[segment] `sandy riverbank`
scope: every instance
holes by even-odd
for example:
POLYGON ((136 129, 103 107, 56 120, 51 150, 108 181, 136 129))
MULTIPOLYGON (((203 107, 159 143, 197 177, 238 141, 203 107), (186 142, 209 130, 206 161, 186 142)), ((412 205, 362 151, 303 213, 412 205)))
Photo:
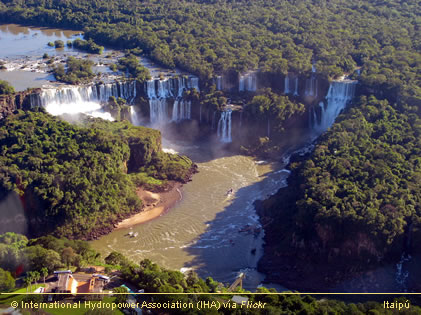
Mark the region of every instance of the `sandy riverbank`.
POLYGON ((182 197, 180 190, 182 184, 177 182, 173 182, 171 189, 167 191, 162 192, 158 193, 154 193, 146 190, 142 188, 137 188, 137 193, 138 197, 142 200, 144 206, 142 211, 124 220, 117 224, 116 229, 126 228, 149 221, 158 217, 164 214, 178 202, 182 197))

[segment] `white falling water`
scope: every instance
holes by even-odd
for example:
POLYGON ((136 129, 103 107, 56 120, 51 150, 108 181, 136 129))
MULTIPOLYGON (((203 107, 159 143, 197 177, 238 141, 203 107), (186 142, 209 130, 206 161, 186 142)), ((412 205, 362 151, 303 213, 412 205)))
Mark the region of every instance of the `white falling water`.
POLYGON ((305 96, 314 97, 318 96, 317 95, 317 79, 313 76, 310 78, 306 79, 305 96))
POLYGON ((149 99, 156 98, 156 91, 155 84, 155 80, 150 80, 146 82, 146 92, 149 99))
POLYGON ((40 94, 31 96, 31 106, 43 106, 47 111, 53 115, 72 114, 83 113, 94 117, 98 117, 109 120, 113 120, 111 114, 103 112, 101 103, 107 102, 110 96, 121 97, 131 102, 136 96, 136 81, 129 82, 118 82, 105 84, 81 86, 68 86, 61 88, 50 88, 42 89, 40 94))
POLYGON ((401 288, 402 289, 406 292, 407 287, 407 280, 409 277, 409 271, 405 270, 404 269, 404 263, 410 261, 412 257, 411 256, 404 253, 403 253, 400 260, 396 265, 396 270, 395 279, 401 288))
POLYGON ((285 77, 284 82, 284 94, 289 94, 293 93, 294 96, 298 96, 298 77, 295 77, 295 79, 291 78, 291 77, 288 73, 285 77))
POLYGON ((340 113, 346 106, 349 101, 354 97, 357 81, 345 80, 341 81, 332 81, 329 88, 326 98, 327 102, 326 110, 322 101, 319 105, 321 109, 321 119, 319 124, 315 116, 315 122, 314 129, 317 133, 321 133, 327 130, 334 122, 336 118, 340 113))
POLYGON ((141 121, 139 113, 136 111, 135 106, 130 106, 130 116, 132 124, 136 126, 142 126, 141 121))
POLYGON ((187 78, 187 88, 190 89, 197 89, 195 90, 200 91, 199 86, 199 79, 196 77, 192 77, 194 76, 187 78))
POLYGON ((221 142, 226 143, 230 143, 232 142, 231 129, 231 118, 232 110, 226 110, 228 111, 221 112, 221 116, 219 121, 218 122, 217 131, 217 135, 221 142))
POLYGON ((247 91, 253 92, 257 91, 257 73, 255 72, 249 72, 239 76, 239 90, 240 92, 247 91))
POLYGON ((168 98, 173 96, 171 89, 171 86, 170 81, 168 78, 164 80, 158 80, 158 98, 168 98))
POLYGON ((155 98, 149 100, 150 110, 150 122, 153 124, 157 125, 161 125, 166 123, 169 121, 168 114, 168 107, 167 100, 165 99, 159 99, 155 98))
POLYGON ((223 90, 223 87, 222 76, 217 76, 215 80, 216 85, 216 89, 219 90, 223 90))
POLYGON ((189 76, 191 77, 180 76, 163 79, 165 80, 150 80, 146 82, 145 89, 147 95, 149 99, 150 111, 150 122, 155 125, 160 125, 168 123, 170 121, 168 105, 168 99, 175 99, 173 107, 171 120, 177 122, 186 119, 191 119, 191 102, 189 101, 183 100, 183 93, 188 89, 195 89, 199 92, 199 82, 197 77, 189 76))
POLYGON ((172 121, 177 122, 188 119, 191 119, 191 101, 180 99, 176 99, 173 106, 172 119, 172 121))
POLYGON ((295 80, 294 94, 292 95, 296 96, 300 95, 298 93, 298 86, 299 84, 298 77, 296 77, 295 80))
POLYGON ((287 94, 292 93, 292 90, 290 86, 290 81, 288 73, 285 77, 284 82, 284 94, 287 94))

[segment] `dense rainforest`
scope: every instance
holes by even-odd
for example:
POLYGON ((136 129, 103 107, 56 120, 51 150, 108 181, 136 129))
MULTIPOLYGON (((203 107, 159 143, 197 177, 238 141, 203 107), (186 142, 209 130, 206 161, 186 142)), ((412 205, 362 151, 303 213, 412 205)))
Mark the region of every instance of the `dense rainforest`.
POLYGON ((19 112, 0 121, 0 145, 2 149, 0 156, 0 175, 1 199, 6 198, 9 193, 13 191, 19 195, 24 205, 25 215, 30 223, 30 234, 37 235, 48 233, 53 233, 57 235, 84 239, 93 237, 101 229, 110 230, 117 221, 141 209, 141 202, 135 192, 137 185, 152 183, 158 188, 168 180, 187 181, 193 164, 188 158, 161 152, 161 136, 159 131, 143 127, 135 127, 126 121, 113 123, 97 119, 85 119, 82 125, 71 124, 45 113, 40 108, 39 112, 19 112))
MULTIPOLYGON (((402 254, 420 254, 418 245, 421 236, 421 125, 419 117, 415 113, 404 114, 395 108, 386 100, 379 100, 374 97, 361 96, 354 106, 338 117, 337 122, 325 134, 320 137, 312 153, 304 157, 297 157, 290 165, 292 173, 288 180, 288 186, 282 189, 276 194, 259 205, 259 211, 268 233, 266 255, 261 261, 261 268, 272 274, 276 271, 268 265, 270 260, 274 267, 282 261, 282 274, 292 272, 284 269, 294 268, 304 278, 314 272, 306 262, 311 256, 323 280, 315 286, 325 287, 333 285, 336 281, 345 276, 372 268, 385 261, 398 261, 402 254), (337 277, 331 275, 331 267, 342 273, 337 277)), ((304 282, 299 285, 310 285, 304 282)))
MULTIPOLYGON (((0 234, 0 291, 5 292, 13 292, 15 288, 15 278, 22 280, 25 287, 29 287, 43 280, 55 270, 68 269, 79 270, 85 266, 100 265, 104 266, 107 273, 118 270, 118 277, 136 287, 150 293, 159 292, 189 293, 200 292, 222 292, 217 297, 210 295, 153 295, 154 302, 168 302, 195 303, 198 299, 206 301, 228 301, 232 296, 223 293, 228 289, 222 284, 215 281, 210 277, 202 280, 194 271, 184 274, 178 271, 169 270, 161 267, 146 258, 138 263, 131 262, 118 252, 111 252, 107 257, 103 258, 85 241, 56 238, 51 235, 29 240, 21 234, 10 233, 0 234)), ((377 302, 353 303, 346 303, 335 300, 320 299, 307 295, 295 295, 282 294, 278 295, 250 295, 250 302, 258 302, 265 303, 263 314, 351 314, 357 315, 370 314, 394 314, 392 310, 385 310, 382 304, 377 302)), ((211 313, 236 314, 261 314, 262 310, 250 308, 243 308, 240 313, 238 309, 227 309, 211 313)), ((411 301, 410 309, 401 309, 400 314, 418 314, 421 310, 418 306, 414 305, 415 301, 411 301)), ((203 314, 203 310, 193 309, 178 309, 175 314, 203 314)), ((274 289, 268 289, 261 287, 256 292, 263 293, 277 293, 274 289)), ((403 303, 410 303, 406 298, 401 297, 395 301, 403 303)), ((0 297, 0 304, 9 297, 0 297)), ((39 295, 31 298, 39 302, 39 295)), ((236 292, 246 292, 238 287, 236 292)), ((104 308, 100 314, 108 314, 104 308)))
MULTIPOLYGON (((319 75, 332 79, 346 73, 358 79, 360 96, 327 133, 322 136, 313 153, 291 166, 293 170, 287 193, 283 190, 263 204, 261 212, 268 219, 265 228, 271 233, 268 248, 293 247, 300 255, 288 259, 307 261, 306 253, 319 255, 322 261, 338 258, 349 267, 354 263, 349 257, 359 259, 360 267, 365 268, 390 256, 394 259, 411 244, 405 238, 411 234, 413 242, 419 238, 420 225, 421 183, 420 177, 421 101, 421 9, 418 1, 379 0, 353 1, 336 0, 326 1, 241 0, 165 1, 146 0, 141 2, 125 0, 99 1, 86 1, 2 0, 0 4, 0 21, 83 29, 87 37, 99 44, 140 51, 168 68, 178 67, 199 75, 202 81, 210 83, 214 75, 259 69, 278 78, 285 73, 309 74, 313 63, 319 75), (360 76, 353 72, 358 69, 360 76)), ((299 104, 291 105, 287 99, 264 91, 246 106, 246 110, 260 118, 276 115, 286 117, 303 110, 299 104)), ((209 94, 209 103, 220 105, 222 96, 217 93, 209 94)), ((120 66, 129 67, 132 58, 128 57, 120 66)))
POLYGON ((127 0, 97 1, 56 1, 32 0, 23 2, 18 0, 5 0, 0 2, 0 22, 13 22, 37 25, 84 29, 86 36, 100 43, 126 49, 137 48, 156 61, 169 68, 177 66, 198 75, 203 79, 210 78, 216 74, 231 70, 239 72, 256 69, 275 74, 291 72, 309 73, 314 62, 318 72, 332 78, 354 70, 356 66, 362 67, 360 80, 364 85, 381 87, 390 92, 404 91, 407 96, 419 96, 419 53, 420 48, 419 6, 416 0, 406 1, 344 1, 340 0, 326 1, 307 1, 303 0, 289 1, 276 0, 242 1, 205 0, 201 1, 159 1, 149 0, 140 2, 127 0))

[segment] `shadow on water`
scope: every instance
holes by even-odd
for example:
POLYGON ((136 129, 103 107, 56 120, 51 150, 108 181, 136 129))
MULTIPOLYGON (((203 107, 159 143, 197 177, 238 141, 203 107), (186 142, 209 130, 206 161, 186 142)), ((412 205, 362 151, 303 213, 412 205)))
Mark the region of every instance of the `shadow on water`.
POLYGON ((185 267, 192 268, 197 271, 200 276, 205 277, 210 276, 226 284, 232 283, 241 271, 247 275, 242 285, 247 289, 254 290, 264 279, 264 275, 256 271, 257 263, 263 253, 262 244, 263 232, 253 204, 256 199, 263 199, 274 192, 285 183, 288 172, 281 170, 277 170, 259 176, 262 180, 253 184, 238 189, 232 197, 227 196, 224 201, 224 210, 216 214, 215 218, 206 222, 207 229, 189 246, 184 249, 192 259, 185 267))
MULTIPOLYGON (((261 180, 239 188, 234 193, 233 197, 226 197, 221 206, 222 211, 215 214, 214 218, 205 222, 206 229, 193 241, 182 249, 192 259, 183 266, 196 270, 201 277, 211 277, 225 284, 231 284, 240 272, 244 272, 246 277, 243 283, 244 288, 254 291, 258 285, 264 281, 265 276, 257 271, 257 264, 263 253, 263 242, 264 230, 254 233, 253 229, 257 230, 261 227, 254 208, 254 201, 265 199, 270 195, 276 193, 278 189, 286 185, 286 179, 290 173, 284 169, 281 164, 271 171, 255 175, 261 180)), ((420 272, 418 267, 419 257, 414 257, 404 264, 404 270, 400 275, 406 279, 399 285, 398 280, 397 263, 391 263, 346 280, 330 288, 326 288, 325 292, 413 292, 413 288, 420 285, 414 283, 415 279, 419 279, 420 272), (409 277, 405 276, 405 272, 409 272, 409 277)), ((200 157, 197 160, 193 151, 191 155, 187 153, 196 163, 236 155, 226 151, 222 148, 213 151, 212 145, 205 145, 200 157)), ((281 285, 275 286, 278 291, 284 289, 281 285)), ((332 266, 333 273, 336 266, 332 266)), ((294 286, 288 288, 294 290, 294 286)), ((343 296, 340 300, 346 300, 343 296)), ((273 285, 264 285, 268 287, 273 285)))

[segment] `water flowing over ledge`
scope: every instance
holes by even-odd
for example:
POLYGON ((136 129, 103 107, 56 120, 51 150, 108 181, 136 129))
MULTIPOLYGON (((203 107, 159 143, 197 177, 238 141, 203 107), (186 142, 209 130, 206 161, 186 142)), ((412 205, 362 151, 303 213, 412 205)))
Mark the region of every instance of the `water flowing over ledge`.
POLYGON ((218 122, 217 131, 217 135, 221 142, 225 143, 229 143, 232 142, 232 137, 231 132, 232 126, 232 122, 231 118, 232 114, 232 110, 228 109, 227 111, 223 111, 218 122))
POLYGON ((346 106, 353 98, 355 94, 355 89, 358 82, 350 80, 342 80, 338 81, 331 81, 328 92, 326 97, 326 101, 324 103, 323 101, 319 103, 321 113, 320 116, 320 121, 318 118, 315 110, 313 110, 313 131, 317 134, 321 134, 333 125, 337 117, 346 106))
POLYGON ((107 102, 112 95, 116 98, 120 97, 124 99, 129 103, 133 102, 136 96, 136 81, 127 81, 125 82, 119 82, 87 85, 83 86, 69 86, 49 88, 43 88, 40 94, 31 94, 31 107, 44 107, 47 111, 53 115, 71 114, 84 113, 96 117, 100 117, 109 120, 113 120, 111 114, 103 112, 101 103, 107 102))
POLYGON ((145 92, 149 100, 150 120, 151 124, 157 126, 171 122, 169 121, 179 122, 183 120, 191 119, 191 102, 183 98, 183 92, 193 88, 199 91, 199 81, 197 77, 191 76, 179 76, 177 77, 172 77, 161 80, 150 80, 145 83, 145 92), (171 118, 170 117, 170 104, 173 100, 172 106, 173 106, 171 118))

